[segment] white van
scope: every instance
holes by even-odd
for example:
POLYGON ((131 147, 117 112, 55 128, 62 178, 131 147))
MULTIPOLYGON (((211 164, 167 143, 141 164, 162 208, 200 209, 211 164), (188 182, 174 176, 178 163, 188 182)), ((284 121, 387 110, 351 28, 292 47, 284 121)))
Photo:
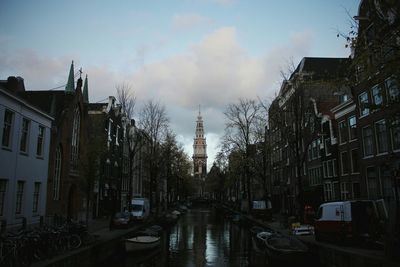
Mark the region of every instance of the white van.
POLYGON ((361 239, 365 238, 370 239, 376 235, 379 228, 379 221, 387 218, 387 213, 384 205, 383 200, 378 201, 368 200, 359 200, 355 201, 346 201, 323 203, 319 207, 314 225, 315 236, 316 240, 329 239, 343 240, 354 239, 361 239))
POLYGON ((150 207, 149 200, 146 198, 133 198, 131 202, 131 213, 132 215, 134 220, 145 220, 149 217, 150 211, 150 207))

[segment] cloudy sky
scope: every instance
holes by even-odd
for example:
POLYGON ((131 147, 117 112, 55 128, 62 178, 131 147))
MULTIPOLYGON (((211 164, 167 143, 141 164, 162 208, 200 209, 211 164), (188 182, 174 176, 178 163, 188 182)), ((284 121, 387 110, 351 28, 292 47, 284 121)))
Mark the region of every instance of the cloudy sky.
POLYGON ((304 57, 348 57, 349 51, 344 48, 345 40, 336 37, 338 32, 348 32, 350 28, 350 17, 357 14, 359 0, 150 0, 118 0, 114 1, 76 0, 61 1, 53 0, 0 0, 0 79, 5 79, 9 76, 22 76, 28 90, 50 89, 65 84, 71 61, 75 60, 75 69, 82 68, 89 78, 89 95, 91 103, 101 101, 111 95, 115 95, 115 86, 124 83, 131 84, 137 97, 138 107, 150 98, 166 105, 172 128, 191 156, 198 105, 201 104, 207 140, 210 166, 218 149, 217 145, 225 127, 223 112, 227 104, 234 102, 240 97, 270 99, 276 94, 280 83, 280 71, 291 58, 297 63, 304 57))

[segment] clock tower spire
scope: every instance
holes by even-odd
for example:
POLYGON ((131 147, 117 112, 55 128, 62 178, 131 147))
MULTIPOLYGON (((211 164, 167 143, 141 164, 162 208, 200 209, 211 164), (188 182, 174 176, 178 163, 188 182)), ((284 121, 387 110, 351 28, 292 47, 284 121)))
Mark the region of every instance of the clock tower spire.
POLYGON ((199 112, 197 118, 196 125, 196 129, 194 141, 193 146, 193 158, 194 176, 196 176, 200 178, 205 178, 205 177, 207 173, 207 164, 206 139, 204 134, 204 130, 203 121, 201 114, 200 105, 199 106, 199 112))

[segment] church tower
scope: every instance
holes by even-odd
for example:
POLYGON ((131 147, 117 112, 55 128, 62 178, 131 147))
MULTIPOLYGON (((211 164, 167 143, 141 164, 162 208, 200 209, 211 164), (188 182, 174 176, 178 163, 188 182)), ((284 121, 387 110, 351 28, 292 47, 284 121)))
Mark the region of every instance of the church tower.
POLYGON ((200 106, 199 108, 199 113, 197 117, 196 126, 196 131, 195 133, 196 135, 194 139, 193 148, 193 158, 194 176, 197 176, 203 178, 206 176, 207 172, 207 164, 206 139, 204 135, 204 131, 203 122, 200 110, 200 106))

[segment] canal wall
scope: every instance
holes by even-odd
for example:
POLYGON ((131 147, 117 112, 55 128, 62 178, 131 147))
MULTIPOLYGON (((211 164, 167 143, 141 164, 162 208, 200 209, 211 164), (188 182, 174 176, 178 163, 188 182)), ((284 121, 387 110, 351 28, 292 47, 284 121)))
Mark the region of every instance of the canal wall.
MULTIPOLYGON (((325 267, 400 267, 400 262, 394 262, 388 259, 383 250, 365 249, 338 245, 325 242, 316 242, 314 236, 297 236, 297 238, 304 242, 309 248, 312 255, 318 260, 320 266, 325 267)), ((256 219, 247 214, 243 214, 227 206, 219 206, 233 213, 239 214, 251 224, 273 229, 284 234, 290 234, 289 228, 283 228, 283 224, 278 220, 272 221, 264 221, 256 219)))
POLYGON ((102 262, 113 255, 115 253, 119 251, 124 250, 124 239, 129 237, 144 226, 138 226, 128 229, 118 230, 114 230, 110 231, 107 229, 101 230, 104 232, 99 234, 99 238, 96 242, 91 245, 86 246, 63 254, 53 258, 35 263, 30 266, 34 267, 60 267, 79 266, 77 267, 98 266, 102 262))

